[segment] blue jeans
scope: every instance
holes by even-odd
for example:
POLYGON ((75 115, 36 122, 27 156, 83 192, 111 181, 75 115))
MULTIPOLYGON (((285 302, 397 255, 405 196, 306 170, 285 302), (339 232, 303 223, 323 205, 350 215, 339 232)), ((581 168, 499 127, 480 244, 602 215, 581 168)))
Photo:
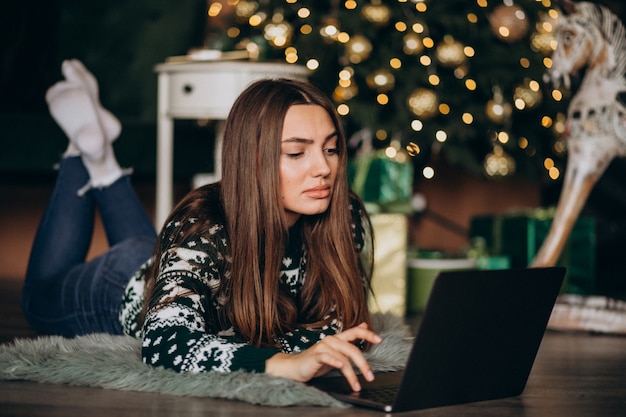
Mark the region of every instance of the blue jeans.
POLYGON ((124 290, 131 277, 152 254, 156 243, 156 232, 151 221, 134 192, 128 176, 124 176, 108 187, 90 190, 80 197, 76 192, 87 183, 89 177, 80 157, 69 157, 61 160, 56 183, 33 243, 22 294, 22 305, 25 316, 31 325, 41 333, 62 335, 67 337, 98 332, 121 334, 122 330, 118 317, 124 290), (106 253, 88 262, 85 261, 92 238, 96 208, 99 210, 110 247, 106 253))

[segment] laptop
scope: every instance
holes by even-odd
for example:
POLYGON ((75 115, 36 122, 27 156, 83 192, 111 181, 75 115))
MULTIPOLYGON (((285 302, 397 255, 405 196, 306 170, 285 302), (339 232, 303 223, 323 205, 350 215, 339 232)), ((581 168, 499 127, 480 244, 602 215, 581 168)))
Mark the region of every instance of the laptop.
POLYGON ((345 402, 389 412, 398 412, 519 396, 524 390, 551 313, 565 275, 565 268, 559 267, 521 269, 446 271, 440 272, 434 283, 406 366, 402 371, 377 373, 374 382, 368 382, 359 376, 363 391, 353 393, 343 376, 318 377, 309 383, 345 402))

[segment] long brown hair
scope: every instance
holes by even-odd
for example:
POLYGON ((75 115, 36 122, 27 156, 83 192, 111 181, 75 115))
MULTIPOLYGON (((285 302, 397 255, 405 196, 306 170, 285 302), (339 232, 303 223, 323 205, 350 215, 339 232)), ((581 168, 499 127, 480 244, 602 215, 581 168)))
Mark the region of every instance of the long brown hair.
MULTIPOLYGON (((361 204, 359 200, 350 192, 347 180, 347 153, 345 135, 333 105, 323 93, 309 83, 285 79, 265 79, 253 83, 241 94, 232 107, 225 126, 222 155, 222 178, 219 190, 229 238, 228 249, 232 261, 229 279, 222 280, 221 294, 229 300, 226 304, 226 314, 236 331, 255 345, 275 345, 276 336, 303 324, 313 327, 325 325, 338 318, 346 329, 370 320, 367 304, 371 262, 364 262, 355 249, 350 204, 361 204), (332 189, 331 204, 326 212, 312 216, 302 216, 302 233, 306 256, 306 277, 298 302, 280 289, 279 280, 282 259, 288 238, 288 228, 281 199, 279 169, 283 123, 288 109, 295 104, 309 104, 321 106, 328 112, 338 133, 338 153, 340 160, 336 181, 332 189)), ((194 191, 180 203, 171 218, 200 209, 203 191, 194 191)), ((366 238, 371 238, 371 226, 367 215, 361 205, 366 238)), ((161 247, 154 255, 160 258, 161 247)))

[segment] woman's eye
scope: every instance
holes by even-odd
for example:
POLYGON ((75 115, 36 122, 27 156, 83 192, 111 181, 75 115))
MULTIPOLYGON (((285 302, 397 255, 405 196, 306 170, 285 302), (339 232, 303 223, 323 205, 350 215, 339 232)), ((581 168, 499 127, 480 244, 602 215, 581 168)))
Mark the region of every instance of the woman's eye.
POLYGON ((298 152, 296 153, 287 153, 287 156, 292 159, 296 159, 303 155, 303 152, 298 152))
POLYGON ((334 155, 339 153, 339 149, 335 147, 333 148, 327 148, 323 150, 328 154, 333 155, 334 155))

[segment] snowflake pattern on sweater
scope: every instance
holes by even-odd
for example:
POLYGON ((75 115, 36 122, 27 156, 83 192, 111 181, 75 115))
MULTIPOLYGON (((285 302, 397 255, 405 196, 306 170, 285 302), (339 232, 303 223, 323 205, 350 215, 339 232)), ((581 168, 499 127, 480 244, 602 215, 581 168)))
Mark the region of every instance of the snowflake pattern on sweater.
MULTIPOLYGON (((120 312, 120 319, 125 333, 142 339, 142 360, 149 365, 168 368, 181 372, 202 372, 209 371, 228 372, 241 370, 264 373, 266 360, 278 352, 299 353, 326 337, 341 330, 341 323, 335 319, 329 325, 316 329, 301 327, 286 333, 276 341, 281 348, 257 347, 248 343, 220 315, 228 301, 218 297, 221 281, 227 278, 229 260, 228 253, 228 239, 223 222, 215 221, 208 234, 193 236, 174 246, 169 244, 173 234, 192 226, 199 219, 191 218, 181 222, 172 220, 166 227, 161 244, 168 246, 159 262, 159 273, 143 327, 138 326, 144 297, 144 277, 153 260, 146 262, 130 281, 126 289, 120 312), (176 301, 164 303, 174 297, 176 301)), ((290 239, 282 260, 280 282, 294 298, 298 296, 305 278, 306 254, 297 230, 290 230, 290 239)), ((364 244, 361 212, 354 203, 351 207, 353 219, 352 228, 356 251, 361 252, 364 244)))

